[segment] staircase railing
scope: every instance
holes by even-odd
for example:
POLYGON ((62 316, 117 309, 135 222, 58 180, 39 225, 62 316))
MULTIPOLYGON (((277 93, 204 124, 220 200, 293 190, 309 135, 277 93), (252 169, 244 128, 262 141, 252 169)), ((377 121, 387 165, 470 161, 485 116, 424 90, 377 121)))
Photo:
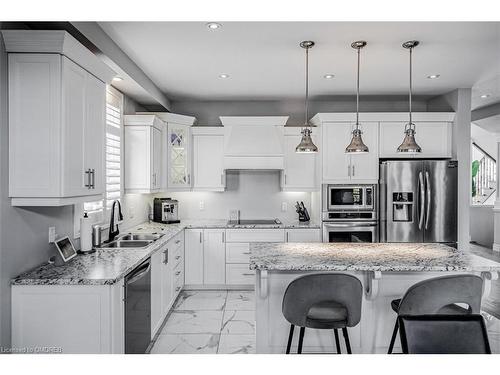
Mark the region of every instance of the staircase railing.
POLYGON ((479 167, 477 173, 474 178, 475 190, 475 195, 473 195, 473 204, 477 204, 479 205, 491 203, 490 199, 496 191, 497 185, 496 160, 479 146, 475 143, 472 143, 473 147, 483 155, 479 161, 479 167))

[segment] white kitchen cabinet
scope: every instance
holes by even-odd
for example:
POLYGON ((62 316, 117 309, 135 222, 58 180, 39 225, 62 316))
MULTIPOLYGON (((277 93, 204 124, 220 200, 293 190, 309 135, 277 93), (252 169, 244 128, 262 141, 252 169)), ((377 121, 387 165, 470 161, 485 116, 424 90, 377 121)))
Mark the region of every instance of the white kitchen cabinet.
POLYGON ((285 238, 286 242, 293 243, 301 243, 318 242, 322 242, 321 228, 294 228, 292 229, 285 229, 285 238))
POLYGON ((191 128, 193 136, 193 191, 224 191, 226 178, 223 166, 224 158, 224 131, 223 127, 216 127, 200 126, 191 128))
POLYGON ((77 354, 81 353, 92 354, 117 354, 124 353, 124 286, 122 281, 112 285, 12 285, 12 348, 59 348, 63 354, 77 354))
POLYGON ((125 134, 125 191, 128 193, 153 193, 161 191, 162 187, 162 130, 165 125, 156 115, 128 115, 124 116, 125 134))
POLYGON ((207 286, 214 285, 225 285, 225 229, 185 229, 185 285, 203 285, 207 286))
POLYGON ((185 229, 185 285, 202 285, 203 283, 204 262, 203 246, 203 229, 185 229))
POLYGON ((351 122, 333 122, 322 124, 322 157, 323 183, 370 183, 378 181, 378 122, 363 122, 359 126, 363 133, 362 136, 364 142, 369 148, 369 153, 351 154, 346 154, 345 149, 352 139, 352 132, 355 127, 355 123, 351 122))
MULTIPOLYGON (((300 132, 302 128, 296 127, 285 127, 284 156, 284 169, 281 174, 281 186, 283 191, 315 191, 319 189, 319 181, 317 172, 317 153, 296 153, 295 150, 301 140, 302 136, 300 132)), ((318 145, 317 129, 313 129, 313 133, 312 138, 314 143, 318 145)))
POLYGON ((66 32, 58 31, 41 32, 22 30, 2 31, 9 59, 9 195, 12 199, 11 204, 17 206, 60 206, 85 201, 102 199, 104 191, 104 176, 105 102, 106 82, 110 82, 114 74, 109 68, 66 32))
POLYGON ((204 257, 203 255, 204 263, 203 281, 205 285, 220 284, 225 284, 225 233, 225 229, 204 229, 204 257))
POLYGON ((417 154, 401 153, 396 152, 397 148, 402 142, 404 138, 404 130, 406 122, 380 122, 380 158, 452 158, 452 122, 440 121, 442 122, 432 121, 415 121, 416 129, 415 139, 422 149, 422 152, 417 154))

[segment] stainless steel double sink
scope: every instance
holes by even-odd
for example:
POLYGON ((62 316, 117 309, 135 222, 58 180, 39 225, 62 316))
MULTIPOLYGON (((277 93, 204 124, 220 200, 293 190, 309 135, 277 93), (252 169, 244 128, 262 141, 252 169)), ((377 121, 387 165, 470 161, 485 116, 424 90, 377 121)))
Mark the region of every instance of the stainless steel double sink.
POLYGON ((163 234, 157 234, 155 233, 151 234, 133 233, 129 233, 119 237, 115 240, 111 242, 102 245, 101 248, 142 248, 146 247, 157 240, 163 236, 163 234))

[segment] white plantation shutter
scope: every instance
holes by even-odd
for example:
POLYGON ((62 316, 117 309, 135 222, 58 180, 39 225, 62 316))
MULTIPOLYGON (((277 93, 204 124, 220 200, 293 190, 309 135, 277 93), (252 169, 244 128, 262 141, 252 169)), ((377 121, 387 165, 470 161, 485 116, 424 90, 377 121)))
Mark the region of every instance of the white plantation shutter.
POLYGON ((83 206, 83 210, 88 212, 89 216, 94 217, 96 221, 107 220, 110 214, 109 211, 114 200, 121 200, 122 196, 122 156, 123 150, 122 146, 123 128, 122 120, 123 108, 123 95, 115 89, 108 85, 106 96, 106 117, 105 162, 105 195, 104 200, 89 202, 85 202, 83 206))
POLYGON ((105 209, 110 210, 113 200, 120 200, 122 193, 122 136, 123 132, 122 119, 122 95, 115 91, 108 90, 107 94, 106 113, 106 181, 105 204, 105 209))

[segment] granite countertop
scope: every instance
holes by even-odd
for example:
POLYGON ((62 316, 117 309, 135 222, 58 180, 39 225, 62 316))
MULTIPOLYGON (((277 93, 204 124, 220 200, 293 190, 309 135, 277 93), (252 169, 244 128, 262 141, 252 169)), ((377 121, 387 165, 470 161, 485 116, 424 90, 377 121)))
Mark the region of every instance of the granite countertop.
POLYGON ((419 271, 500 271, 500 263, 489 260, 475 255, 467 254, 445 245, 428 243, 252 243, 250 247, 250 268, 258 270, 279 271, 371 271, 394 272, 419 271))
POLYGON ((58 267, 52 264, 44 264, 32 270, 19 275, 11 281, 11 285, 112 285, 121 279, 159 249, 177 234, 186 228, 240 228, 244 229, 267 228, 320 228, 320 224, 292 222, 273 225, 228 225, 226 220, 184 220, 177 224, 165 224, 150 222, 143 223, 127 230, 122 230, 122 234, 130 232, 137 233, 162 233, 163 235, 160 239, 145 248, 109 249, 98 249, 95 253, 86 255, 79 255, 62 266, 58 267))

